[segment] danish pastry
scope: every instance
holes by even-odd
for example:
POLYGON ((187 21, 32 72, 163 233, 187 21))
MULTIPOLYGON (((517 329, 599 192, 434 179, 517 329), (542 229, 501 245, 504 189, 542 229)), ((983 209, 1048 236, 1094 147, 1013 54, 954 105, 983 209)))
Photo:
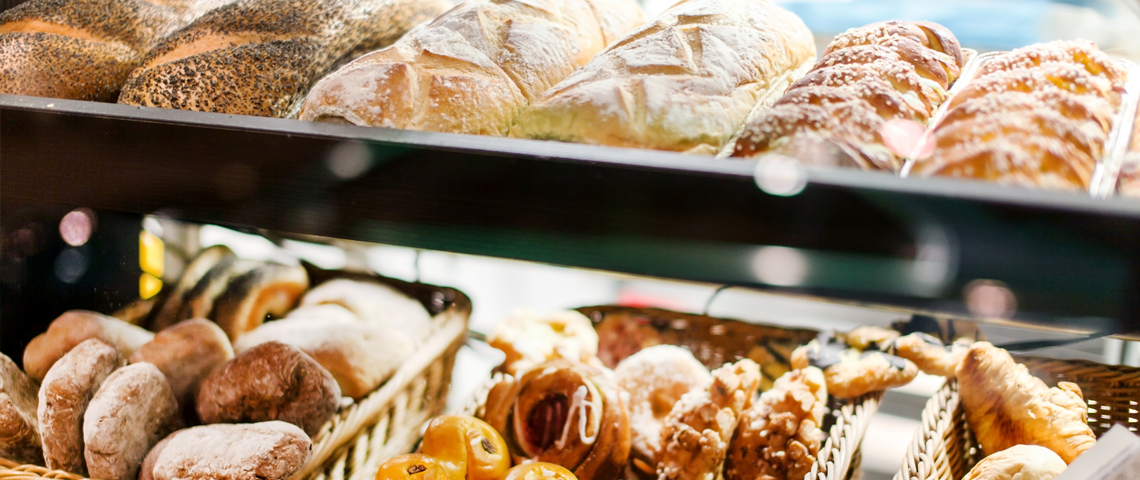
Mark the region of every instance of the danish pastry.
POLYGON ((826 378, 828 393, 837 398, 853 398, 872 392, 905 385, 914 379, 918 372, 918 368, 908 360, 876 350, 861 351, 851 347, 829 333, 825 332, 807 344, 796 349, 792 356, 792 367, 798 369, 803 369, 813 365, 823 370, 826 378))
POLYGON ((614 480, 620 476, 629 458, 631 441, 628 411, 623 398, 614 384, 612 372, 604 368, 566 360, 553 360, 519 373, 517 377, 507 376, 492 388, 486 400, 484 419, 504 436, 517 462, 534 461, 554 463, 570 470, 579 478, 598 480, 614 480))
POLYGON ((984 452, 993 454, 1017 445, 1039 445, 1056 452, 1067 465, 1096 443, 1096 437, 1087 423, 1088 406, 1082 397, 1080 388, 1071 383, 1061 382, 1055 388, 1048 388, 1043 381, 1030 374, 1025 366, 1018 363, 1004 350, 984 341, 972 344, 956 371, 961 398, 969 425, 984 452))
POLYGON ((1054 452, 1046 448, 1033 445, 1017 445, 1007 449, 990 455, 974 466, 962 480, 1052 480, 1061 474, 1067 467, 1066 463, 1054 452))
POLYGON ((465 472, 465 480, 500 480, 511 466, 511 457, 504 439, 496 430, 482 420, 472 417, 446 415, 437 417, 430 422, 425 432, 421 446, 422 453, 442 462, 450 462, 453 466, 449 471, 465 472))
POLYGON ((632 439, 632 456, 635 472, 646 478, 655 477, 658 452, 661 446, 660 441, 665 418, 684 394, 694 390, 703 390, 713 381, 709 371, 686 349, 669 345, 660 345, 645 349, 622 361, 614 371, 618 387, 629 395, 630 420, 632 439))
POLYGON ((375 480, 463 480, 463 471, 455 470, 454 467, 425 454, 407 454, 394 457, 381 464, 375 476, 375 480))
POLYGON ((713 372, 713 381, 707 389, 692 391, 682 396, 666 419, 661 435, 661 448, 657 470, 658 480, 712 480, 718 477, 742 412, 751 406, 760 380, 759 367, 751 360, 745 359, 732 364, 728 364, 713 372))
POLYGON ((772 389, 762 394, 757 402, 743 413, 735 435, 730 445, 724 473, 725 480, 797 480, 805 478, 816 461, 823 437, 822 427, 827 408, 827 388, 823 372, 814 366, 801 370, 794 370, 776 380, 772 389))
POLYGON ((561 466, 549 463, 539 462, 533 462, 514 467, 510 469, 502 480, 577 480, 573 473, 561 466))
POLYGON ((539 315, 527 310, 519 310, 501 321, 496 325, 487 342, 507 355, 502 368, 507 373, 514 374, 550 360, 565 359, 577 362, 588 362, 595 361, 598 351, 598 336, 588 318, 575 311, 557 312, 539 315))

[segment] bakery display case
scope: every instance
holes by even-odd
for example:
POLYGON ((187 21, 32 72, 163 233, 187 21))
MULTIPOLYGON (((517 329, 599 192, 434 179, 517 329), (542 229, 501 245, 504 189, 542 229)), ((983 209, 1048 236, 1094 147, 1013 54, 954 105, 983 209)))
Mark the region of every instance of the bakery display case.
MULTIPOLYGON (((156 438, 117 433, 87 438, 86 424, 69 417, 72 436, 137 446, 125 474, 73 444, 62 461, 43 438, 39 453, 15 449, 0 437, 0 478, 85 478, 183 478, 148 462, 211 478, 225 474, 198 471, 193 456, 240 464, 251 457, 195 436, 274 439, 258 446, 277 456, 268 480, 399 479, 425 475, 474 480, 754 479, 959 479, 1007 461, 1063 468, 1116 423, 1133 430, 1140 333, 1140 121, 1140 5, 1133 0, 970 2, 690 0, 349 1, 189 0, 160 5, 134 0, 5 1, 0 16, 0 273, 0 351, 0 388, 30 397, 32 431, 43 432, 48 372, 70 355, 98 357, 107 371, 76 399, 134 381, 162 386, 142 364, 155 364, 171 388, 146 405, 107 393, 78 412, 125 404, 156 438), (1065 437, 1078 447, 997 455, 1007 447, 986 432, 977 398, 1005 384, 968 381, 979 359, 992 360, 1027 388, 1005 394, 1045 413, 1064 410, 1077 434, 1044 429, 1013 444, 1043 444, 1065 437), (257 408, 202 396, 199 379, 213 392, 238 390, 265 376, 236 360, 250 352, 310 373, 305 414, 290 416, 292 396, 264 393, 257 408), (179 384, 169 361, 171 339, 198 336, 220 356, 192 386, 179 384), (380 345, 360 320, 374 314, 410 337, 404 346, 380 345), (478 460, 459 468, 455 434, 478 439, 478 460), (336 281, 357 282, 335 296, 369 299, 305 303, 336 281), (37 340, 77 337, 37 366, 37 340), (352 350, 365 367, 347 371, 323 352, 352 350), (696 455, 684 438, 695 431, 720 443, 696 455), (732 427, 703 425, 699 411, 726 411, 732 427), (423 307, 427 321, 411 321, 390 299, 423 307), (680 380, 655 371, 664 364, 693 374, 680 380), (803 431, 764 422, 791 415, 803 431), (109 345, 76 347, 89 331, 109 345), (305 311, 317 304, 337 304, 336 313, 305 311)), ((998 411, 997 420, 1034 424, 1015 412, 998 411)))

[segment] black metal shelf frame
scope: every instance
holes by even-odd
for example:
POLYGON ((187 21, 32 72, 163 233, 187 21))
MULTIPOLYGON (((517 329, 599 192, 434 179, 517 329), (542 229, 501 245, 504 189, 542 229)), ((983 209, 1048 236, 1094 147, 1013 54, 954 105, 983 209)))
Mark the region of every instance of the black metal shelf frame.
POLYGON ((1013 323, 1083 331, 1140 332, 1140 202, 1119 199, 1097 200, 1074 194, 1038 191, 947 179, 908 179, 857 171, 805 171, 807 186, 795 196, 771 195, 756 186, 753 163, 667 153, 522 140, 392 130, 60 100, 0 95, 0 219, 9 233, 38 206, 51 205, 169 216, 188 221, 356 240, 754 288, 947 316, 970 317, 963 294, 979 281, 1008 288, 1017 302, 1013 323))

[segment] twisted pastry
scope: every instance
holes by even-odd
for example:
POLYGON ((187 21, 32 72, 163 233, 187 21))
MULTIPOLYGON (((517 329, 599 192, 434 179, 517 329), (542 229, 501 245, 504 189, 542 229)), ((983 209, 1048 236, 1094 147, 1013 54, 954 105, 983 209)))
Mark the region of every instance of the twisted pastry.
POLYGON ((835 338, 830 332, 824 332, 807 344, 796 349, 792 356, 792 367, 798 369, 804 369, 813 366, 823 369, 826 379, 828 393, 837 398, 853 398, 872 392, 905 385, 914 379, 918 371, 917 367, 908 360, 891 355, 870 346, 865 350, 853 347, 841 338, 835 338))
POLYGON ((727 480, 781 480, 804 479, 815 463, 824 436, 821 428, 827 409, 827 388, 823 372, 813 366, 802 370, 793 370, 778 379, 771 390, 764 392, 756 403, 742 414, 740 423, 731 443, 723 477, 727 480))
POLYGON ((1057 387, 1048 388, 1043 381, 1030 374, 1025 366, 1018 363, 1004 350, 985 342, 977 342, 969 349, 956 371, 962 403, 971 429, 985 453, 993 454, 1017 445, 1038 445, 1048 448, 1059 455, 1066 463, 1070 463, 1086 450, 1096 445, 1096 437, 1087 424, 1088 407, 1082 397, 1080 388, 1072 383, 1060 382, 1057 387))
POLYGON ((732 364, 728 364, 713 372, 713 383, 705 390, 699 390, 686 393, 674 406, 666 420, 661 435, 662 449, 658 457, 657 475, 659 480, 714 480, 719 474, 727 453, 729 442, 735 431, 742 411, 752 405, 753 397, 760 380, 759 367, 755 362, 745 359, 732 364))
POLYGON ((624 400, 613 383, 612 372, 601 367, 561 360, 552 360, 520 373, 518 378, 508 376, 492 388, 486 400, 484 419, 502 434, 517 462, 528 460, 553 463, 571 470, 577 477, 598 480, 614 480, 620 475, 629 458, 631 439, 628 411, 624 400))

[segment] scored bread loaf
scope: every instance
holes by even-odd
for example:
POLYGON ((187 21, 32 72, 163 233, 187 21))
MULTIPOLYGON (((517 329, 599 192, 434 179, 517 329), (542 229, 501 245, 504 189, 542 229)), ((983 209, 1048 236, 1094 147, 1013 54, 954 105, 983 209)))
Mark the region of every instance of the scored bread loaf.
POLYGON ((684 0, 666 11, 653 22, 624 37, 546 93, 523 112, 510 134, 515 137, 697 153, 714 154, 734 135, 762 96, 785 87, 793 72, 815 59, 815 46, 811 32, 798 17, 767 0, 684 0))
POLYGON ((17 367, 15 363, 6 355, 0 354, 0 457, 28 463, 40 464, 44 461, 41 446, 41 439, 36 411, 38 390, 39 386, 17 367))
POLYGON ((240 0, 235 3, 216 9, 158 45, 130 76, 119 98, 120 103, 178 109, 277 117, 286 117, 313 84, 342 61, 393 42, 414 26, 435 17, 451 5, 448 0, 240 0))
POLYGON ((142 0, 32 0, 0 14, 0 93, 98 101, 114 101, 123 83, 151 48, 163 38, 210 9, 223 4, 228 0, 179 0, 150 2, 142 0))
POLYGON ((97 338, 116 348, 122 357, 127 358, 143 345, 153 340, 154 334, 144 329, 110 317, 93 312, 80 310, 73 310, 64 313, 52 322, 46 332, 35 337, 25 349, 23 358, 25 371, 37 381, 43 381, 52 365, 75 346, 90 338, 97 338))
POLYGON ((605 46, 641 23, 640 6, 633 0, 468 0, 390 47, 358 58, 319 82, 307 96, 300 119, 404 129, 504 136, 525 105, 585 63, 605 46))

